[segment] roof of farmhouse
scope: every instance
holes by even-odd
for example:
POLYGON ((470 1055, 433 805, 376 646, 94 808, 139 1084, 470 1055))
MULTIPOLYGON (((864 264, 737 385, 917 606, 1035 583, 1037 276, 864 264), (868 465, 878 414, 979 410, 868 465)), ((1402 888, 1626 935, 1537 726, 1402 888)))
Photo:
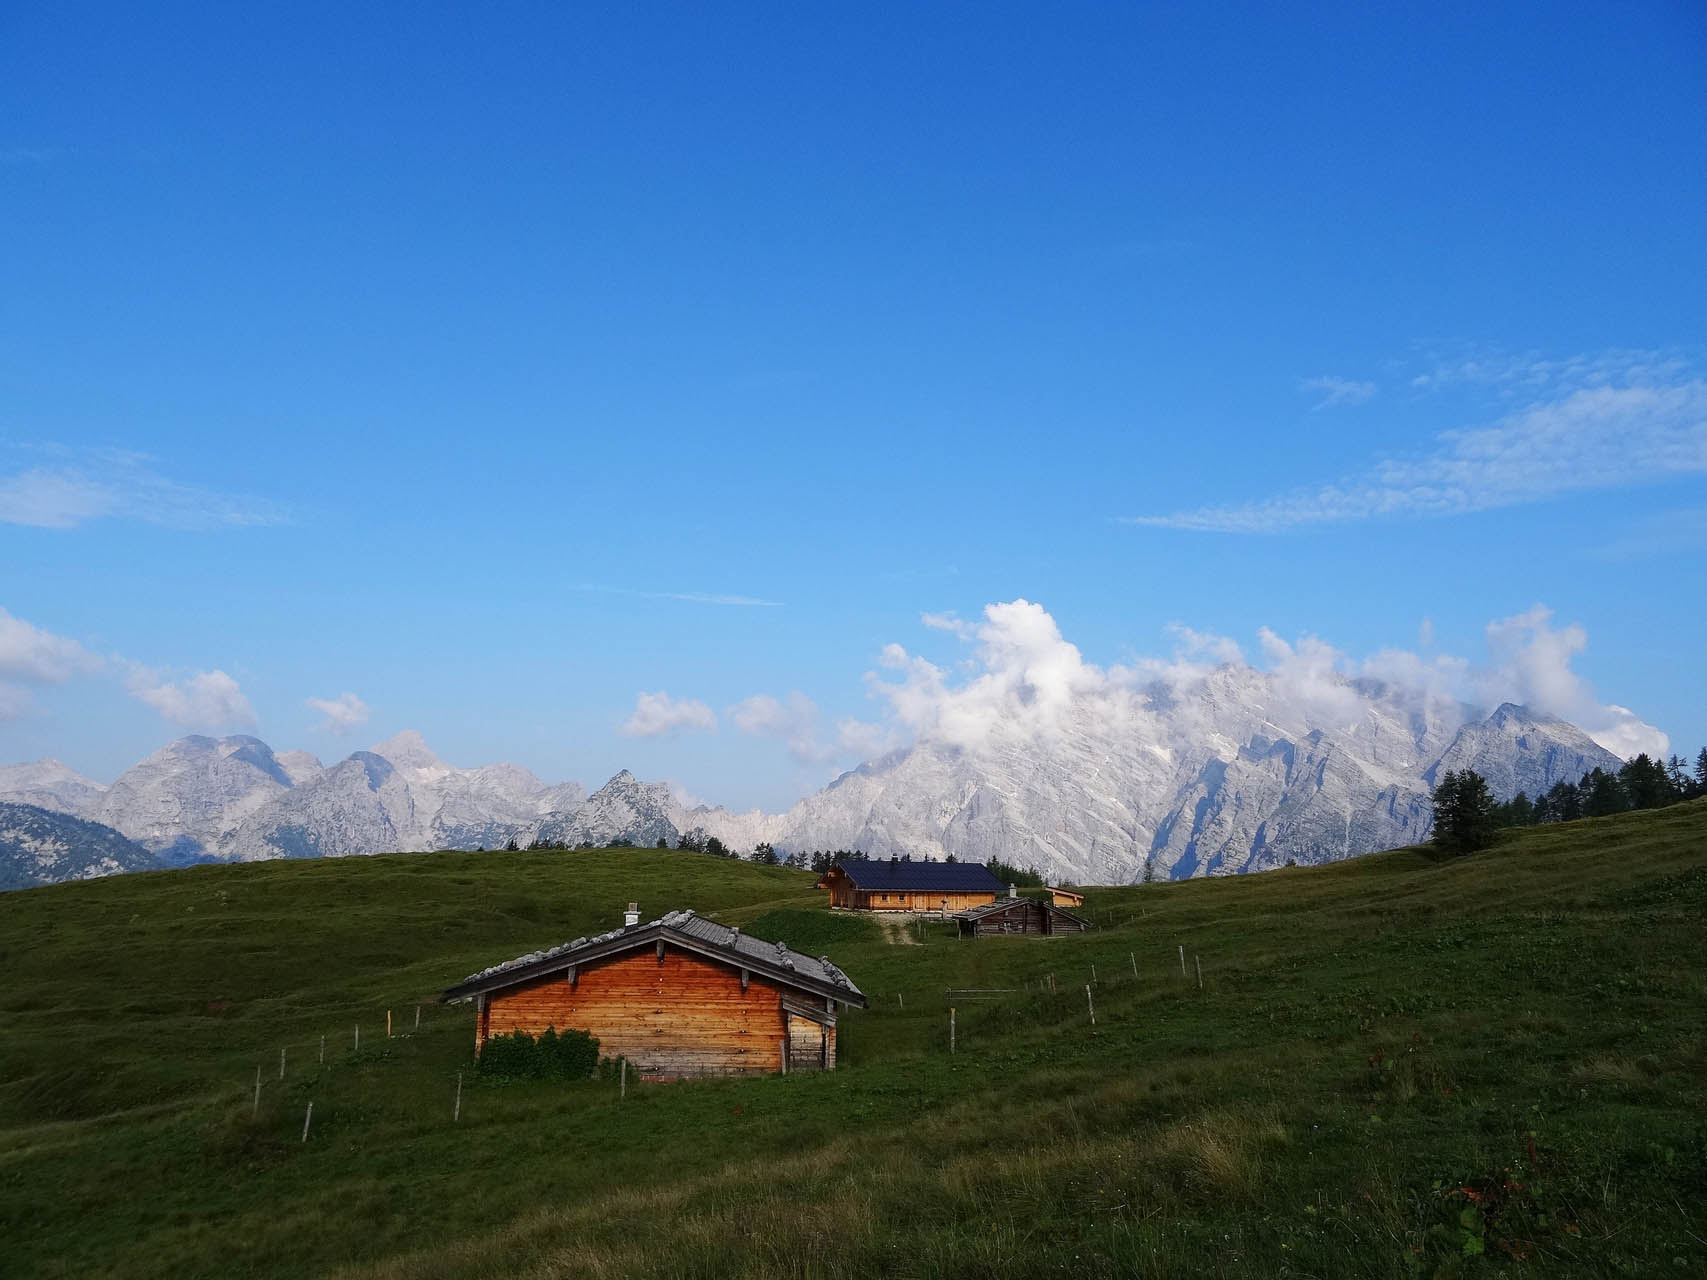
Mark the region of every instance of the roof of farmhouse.
POLYGON ((649 922, 627 926, 598 935, 578 938, 556 947, 531 953, 482 970, 444 992, 441 1000, 454 1001, 561 971, 575 965, 667 939, 686 949, 737 965, 789 985, 828 996, 842 1003, 864 1005, 867 1001, 856 985, 827 957, 810 957, 787 947, 742 933, 738 928, 706 920, 687 908, 649 922))
POLYGON ((1028 897, 1000 898, 993 903, 972 907, 955 913, 955 918, 975 921, 993 915, 998 915, 1010 910, 1021 907, 1039 910, 1089 926, 1089 922, 1079 915, 1044 898, 1028 897))
POLYGON ((848 859, 836 863, 858 889, 873 891, 930 891, 963 893, 986 892, 1003 892, 1006 886, 983 865, 975 862, 954 862, 912 861, 899 859, 877 860, 848 859))

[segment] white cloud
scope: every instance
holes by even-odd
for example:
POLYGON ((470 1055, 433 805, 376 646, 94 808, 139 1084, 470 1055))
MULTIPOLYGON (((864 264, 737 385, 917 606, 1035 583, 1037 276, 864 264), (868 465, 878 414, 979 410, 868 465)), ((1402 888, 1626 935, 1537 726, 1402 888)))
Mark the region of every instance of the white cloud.
POLYGON ((200 672, 180 681, 167 680, 158 670, 132 663, 126 678, 126 688, 131 695, 154 709, 169 722, 187 728, 215 729, 229 727, 251 727, 257 722, 254 711, 236 680, 222 670, 200 672))
POLYGON ((714 731, 718 725, 715 714, 705 702, 691 699, 675 700, 662 690, 655 693, 642 692, 637 695, 634 713, 618 727, 618 733, 633 737, 652 737, 669 736, 684 730, 714 731))
POLYGON ((1587 632, 1578 624, 1553 629, 1550 610, 1539 604, 1525 612, 1487 625, 1487 644, 1494 663, 1477 677, 1483 702, 1512 701, 1574 722, 1608 750, 1626 757, 1643 751, 1662 758, 1670 743, 1666 735, 1622 706, 1600 703, 1589 685, 1571 669, 1571 661, 1587 647, 1587 632))
MULTIPOLYGON (((1267 682, 1276 716, 1301 715, 1322 728, 1359 724, 1370 707, 1368 682, 1377 682, 1402 703, 1433 709, 1449 720, 1475 706, 1486 712, 1507 701, 1574 723, 1615 754, 1665 751, 1666 735, 1616 704, 1603 703, 1569 665, 1587 642, 1581 626, 1554 627, 1542 606, 1488 625, 1486 660, 1478 663, 1458 656, 1384 649, 1359 662, 1314 635, 1289 642, 1267 627, 1258 630, 1263 665, 1252 668, 1233 641, 1176 624, 1168 629, 1176 641, 1172 658, 1142 657, 1105 669, 1085 661, 1042 607, 1024 600, 989 605, 975 630, 971 671, 961 679, 894 644, 885 646, 878 661, 887 674, 867 673, 868 688, 886 704, 886 723, 851 733, 844 745, 884 743, 884 750, 912 739, 976 751, 1002 742, 1044 740, 1081 719, 1107 726, 1124 722, 1161 732, 1143 701, 1155 685, 1183 691, 1222 669, 1258 670, 1267 682)), ((1171 728, 1190 737, 1188 718, 1171 728)))
POLYGON ((1424 357, 1430 367, 1409 381, 1414 389, 1430 393, 1459 388, 1490 390, 1504 398, 1530 397, 1551 391, 1624 385, 1673 383, 1687 375, 1693 361, 1679 351, 1615 349, 1557 359, 1545 357, 1537 352, 1513 353, 1499 348, 1472 344, 1445 351, 1430 351, 1424 357))
POLYGON ((873 759, 882 756, 904 744, 906 738, 893 727, 870 723, 847 717, 838 721, 836 742, 840 749, 863 760, 873 759))
POLYGON ((803 763, 823 763, 841 753, 841 748, 821 742, 819 730, 820 711, 810 698, 798 691, 793 691, 784 702, 768 694, 752 695, 729 709, 729 714, 737 729, 749 735, 772 737, 783 741, 794 758, 803 763))
POLYGON ((334 699, 325 699, 313 697, 306 699, 307 706, 323 715, 324 719, 318 727, 322 731, 340 735, 350 732, 368 722, 370 709, 363 700, 352 692, 343 692, 334 699))
POLYGON ((54 634, 17 617, 0 606, 0 676, 42 683, 63 683, 74 676, 99 670, 104 663, 75 640, 54 634))
POLYGON ((647 599, 670 600, 718 606, 781 608, 782 602, 738 594, 726 594, 696 591, 659 591, 591 584, 575 584, 569 589, 581 592, 618 595, 647 599))
POLYGON ((176 681, 159 670, 118 656, 100 657, 69 637, 59 636, 17 617, 0 606, 0 721, 20 715, 29 707, 29 685, 63 684, 77 677, 108 673, 121 679, 127 692, 174 724, 191 728, 251 727, 257 722, 255 712, 235 679, 222 670, 203 671, 176 681))
POLYGON ((1058 726, 1071 710, 1076 697, 1099 692, 1109 684, 1106 674, 1084 662, 1077 648, 1064 640, 1053 618, 1041 606, 1020 598, 1012 602, 987 605, 983 623, 976 625, 975 673, 959 686, 951 686, 943 670, 893 644, 884 648, 881 660, 886 668, 904 673, 900 682, 868 677, 868 686, 888 703, 890 713, 909 734, 971 749, 983 746, 997 729, 1025 734, 1046 733, 1058 726))
POLYGON ((1374 382, 1349 380, 1332 375, 1300 380, 1299 389, 1311 393, 1317 397, 1313 410, 1319 410, 1330 407, 1355 405, 1367 402, 1377 394, 1378 387, 1374 382))
POLYGON ((147 456, 119 451, 89 451, 67 456, 66 451, 54 449, 55 464, 29 467, 0 476, 0 523, 64 530, 101 518, 129 519, 184 530, 280 524, 287 518, 284 509, 276 503, 248 496, 230 495, 172 480, 158 473, 147 456))
POLYGON ((1294 647, 1266 626, 1259 629, 1259 639, 1273 681, 1284 697, 1304 711, 1314 722, 1335 727, 1345 727, 1358 722, 1364 710, 1364 701, 1347 682, 1341 667, 1344 657, 1341 652, 1312 635, 1305 635, 1294 647))
POLYGON ((104 661, 70 638, 55 634, 17 617, 0 606, 0 678, 0 721, 18 718, 31 706, 30 685, 63 684, 76 676, 98 672, 104 665, 104 661))
POLYGON ((1674 476, 1707 474, 1707 380, 1682 373, 1674 362, 1626 360, 1612 370, 1593 363, 1532 368, 1530 388, 1540 387, 1543 397, 1487 426, 1443 432, 1418 456, 1386 458, 1331 484, 1242 504, 1205 507, 1173 514, 1124 517, 1124 523, 1198 531, 1267 533, 1297 526, 1387 516, 1438 516, 1468 513, 1540 501, 1579 491, 1632 486, 1674 476))
POLYGON ((729 709, 730 718, 739 731, 753 736, 770 737, 782 742, 797 762, 808 765, 821 765, 850 757, 863 760, 880 756, 905 743, 907 735, 895 724, 876 724, 845 716, 836 721, 833 734, 826 733, 820 708, 801 691, 793 691, 782 701, 769 694, 752 695, 729 709))
POLYGON ((941 613, 929 612, 921 614, 921 622, 929 628, 948 632, 962 639, 972 639, 976 634, 976 625, 959 618, 953 611, 941 613))

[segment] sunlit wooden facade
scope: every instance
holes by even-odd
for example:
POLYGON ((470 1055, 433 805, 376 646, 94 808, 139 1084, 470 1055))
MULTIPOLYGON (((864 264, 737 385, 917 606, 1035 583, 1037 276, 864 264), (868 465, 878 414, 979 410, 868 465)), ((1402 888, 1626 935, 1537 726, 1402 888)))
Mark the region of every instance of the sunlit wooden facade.
POLYGON ((886 860, 849 859, 837 863, 820 880, 817 887, 829 891, 831 907, 856 910, 953 913, 993 902, 1007 889, 983 864, 917 861, 895 858, 886 860))
POLYGON ((838 1007, 865 1006, 865 998, 835 964, 748 936, 735 929, 683 912, 496 966, 445 992, 445 1000, 470 1000, 476 1007, 475 1046, 477 1055, 490 1037, 521 1031, 537 1036, 548 1028, 586 1031, 599 1039, 601 1056, 625 1058, 643 1078, 670 1079, 834 1068, 838 1007))

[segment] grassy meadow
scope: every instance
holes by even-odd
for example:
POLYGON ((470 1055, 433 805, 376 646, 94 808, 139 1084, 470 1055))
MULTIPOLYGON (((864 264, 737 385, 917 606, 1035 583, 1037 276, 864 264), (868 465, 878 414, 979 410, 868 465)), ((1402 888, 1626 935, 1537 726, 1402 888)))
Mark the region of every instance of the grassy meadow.
POLYGON ((1101 927, 1082 938, 960 940, 936 924, 905 945, 867 919, 827 912, 807 873, 653 850, 412 855, 194 868, 0 894, 0 1273, 7 1276, 750 1277, 1707 1275, 1707 801, 1690 805, 1509 833, 1491 852, 1449 861, 1417 849, 1259 876, 1091 891, 1086 910, 1101 927), (841 1018, 839 1071, 710 1083, 493 1084, 471 1071, 473 1011, 436 1005, 436 992, 484 965, 618 924, 630 898, 648 919, 683 906, 837 961, 873 1001, 841 1018), (989 999, 956 998, 956 1053, 948 1052, 948 990, 995 989, 989 999))

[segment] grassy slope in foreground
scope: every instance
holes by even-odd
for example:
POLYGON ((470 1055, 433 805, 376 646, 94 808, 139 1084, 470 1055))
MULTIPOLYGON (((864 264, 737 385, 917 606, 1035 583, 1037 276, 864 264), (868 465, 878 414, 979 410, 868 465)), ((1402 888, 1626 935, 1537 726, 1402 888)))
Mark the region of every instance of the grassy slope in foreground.
POLYGON ((1707 805, 1697 805, 1524 831, 1483 856, 1447 862, 1415 850, 1253 877, 1093 891, 1088 910, 1105 927, 1080 939, 955 941, 938 927, 919 945, 892 945, 869 921, 826 914, 806 874, 657 851, 405 856, 198 868, 0 895, 0 1230, 6 1274, 462 1276, 1267 1275, 1701 1274, 1707 1266, 1707 805), (684 905, 833 954, 874 1000, 842 1021, 843 1069, 829 1075, 631 1088, 624 1103, 609 1085, 465 1085, 461 1124, 450 1123, 454 1081, 469 1059, 472 1013, 429 1005, 413 1033, 413 1005, 481 965, 613 924, 631 897, 650 915, 684 905), (1013 988, 1011 996, 958 1009, 959 1053, 947 1054, 946 988, 1013 988), (1181 979, 1178 946, 1203 959, 1204 987, 1181 979), (249 1115, 257 1065, 265 1080, 259 1118, 249 1115), (315 1102, 310 1142, 298 1141, 307 1102, 315 1102), (1094 1031, 1083 990, 1096 968, 1094 1031))

